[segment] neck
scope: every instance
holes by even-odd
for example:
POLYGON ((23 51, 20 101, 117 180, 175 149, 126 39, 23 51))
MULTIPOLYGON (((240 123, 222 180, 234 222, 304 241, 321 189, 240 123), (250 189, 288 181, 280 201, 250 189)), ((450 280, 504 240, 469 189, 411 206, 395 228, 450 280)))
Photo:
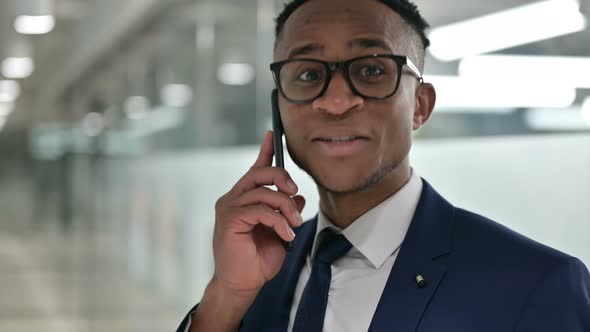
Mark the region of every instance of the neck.
POLYGON ((406 159, 388 174, 377 182, 362 191, 355 191, 343 193, 333 192, 323 188, 318 188, 320 199, 320 207, 322 211, 333 224, 341 229, 345 229, 361 216, 394 194, 406 184, 410 178, 411 174, 411 170, 408 159, 406 159))

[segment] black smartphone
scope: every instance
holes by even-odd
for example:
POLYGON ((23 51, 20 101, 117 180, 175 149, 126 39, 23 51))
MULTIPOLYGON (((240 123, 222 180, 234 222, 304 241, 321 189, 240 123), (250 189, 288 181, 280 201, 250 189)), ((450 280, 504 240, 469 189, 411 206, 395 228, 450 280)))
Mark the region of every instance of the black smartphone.
POLYGON ((274 154, 275 162, 275 166, 278 167, 284 168, 284 162, 283 147, 282 138, 284 134, 279 108, 278 101, 278 89, 273 89, 271 98, 272 106, 272 116, 273 132, 274 154))
MULTIPOLYGON (((272 110, 273 137, 275 166, 278 167, 284 168, 284 163, 283 144, 282 139, 284 132, 281 118, 279 110, 278 99, 278 90, 274 89, 271 96, 272 110)), ((285 248, 290 251, 293 247, 293 241, 284 241, 285 248)))

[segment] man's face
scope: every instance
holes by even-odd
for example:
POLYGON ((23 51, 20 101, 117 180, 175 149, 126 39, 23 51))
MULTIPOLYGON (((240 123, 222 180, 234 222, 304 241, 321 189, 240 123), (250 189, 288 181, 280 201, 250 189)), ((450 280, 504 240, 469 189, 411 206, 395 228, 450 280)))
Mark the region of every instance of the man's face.
MULTIPOLYGON (((329 191, 342 193, 358 191, 377 183, 407 160, 411 144, 411 133, 415 126, 414 112, 417 102, 415 94, 419 82, 412 74, 403 74, 395 96, 382 100, 365 99, 353 93, 344 78, 342 72, 333 72, 331 83, 324 95, 307 104, 293 104, 280 97, 279 102, 289 153, 298 166, 310 174, 319 186, 329 191)), ((384 54, 411 55, 409 29, 398 14, 385 5, 377 1, 341 0, 308 1, 295 11, 286 22, 277 45, 275 56, 276 61, 292 58, 311 58, 328 61, 341 61, 360 56, 372 54, 384 54)), ((417 59, 410 57, 415 64, 417 59)))

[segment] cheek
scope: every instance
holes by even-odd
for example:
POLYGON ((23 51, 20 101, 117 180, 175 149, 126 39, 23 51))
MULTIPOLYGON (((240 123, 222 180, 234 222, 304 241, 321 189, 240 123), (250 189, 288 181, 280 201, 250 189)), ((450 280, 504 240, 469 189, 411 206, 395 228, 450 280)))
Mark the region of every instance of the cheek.
POLYGON ((301 128, 302 124, 302 119, 300 110, 294 109, 286 109, 280 112, 281 114, 281 118, 285 135, 289 138, 293 137, 294 138, 298 137, 300 134, 296 128, 301 128))
POLYGON ((305 140, 305 132, 302 128, 306 128, 305 109, 302 109, 296 105, 285 105, 281 110, 281 117, 285 136, 289 153, 293 153, 301 156, 302 155, 301 151, 303 143, 305 140))
POLYGON ((388 159, 394 158, 398 158, 400 154, 405 154, 411 145, 411 139, 413 122, 412 119, 412 108, 405 103, 399 103, 399 102, 390 106, 388 111, 381 117, 382 121, 380 125, 383 126, 381 147, 384 151, 388 159))
POLYGON ((400 93, 399 98, 395 99, 392 106, 392 111, 390 114, 390 120, 392 123, 391 127, 394 128, 398 135, 411 135, 412 130, 413 126, 413 119, 414 107, 415 109, 413 94, 412 95, 405 89, 401 89, 400 93))

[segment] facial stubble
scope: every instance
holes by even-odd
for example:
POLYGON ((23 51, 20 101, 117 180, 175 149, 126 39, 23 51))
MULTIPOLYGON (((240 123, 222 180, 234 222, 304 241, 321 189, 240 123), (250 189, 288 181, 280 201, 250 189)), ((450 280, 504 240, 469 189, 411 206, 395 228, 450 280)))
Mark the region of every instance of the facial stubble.
POLYGON ((300 158, 294 150, 290 148, 289 143, 287 139, 287 149, 291 158, 295 164, 312 178, 318 187, 318 188, 335 195, 342 196, 357 193, 363 193, 373 186, 378 183, 389 174, 400 166, 403 161, 404 160, 394 161, 379 167, 370 174, 358 185, 348 189, 341 189, 331 188, 323 182, 321 178, 312 172, 311 167, 305 163, 303 158, 300 158))

